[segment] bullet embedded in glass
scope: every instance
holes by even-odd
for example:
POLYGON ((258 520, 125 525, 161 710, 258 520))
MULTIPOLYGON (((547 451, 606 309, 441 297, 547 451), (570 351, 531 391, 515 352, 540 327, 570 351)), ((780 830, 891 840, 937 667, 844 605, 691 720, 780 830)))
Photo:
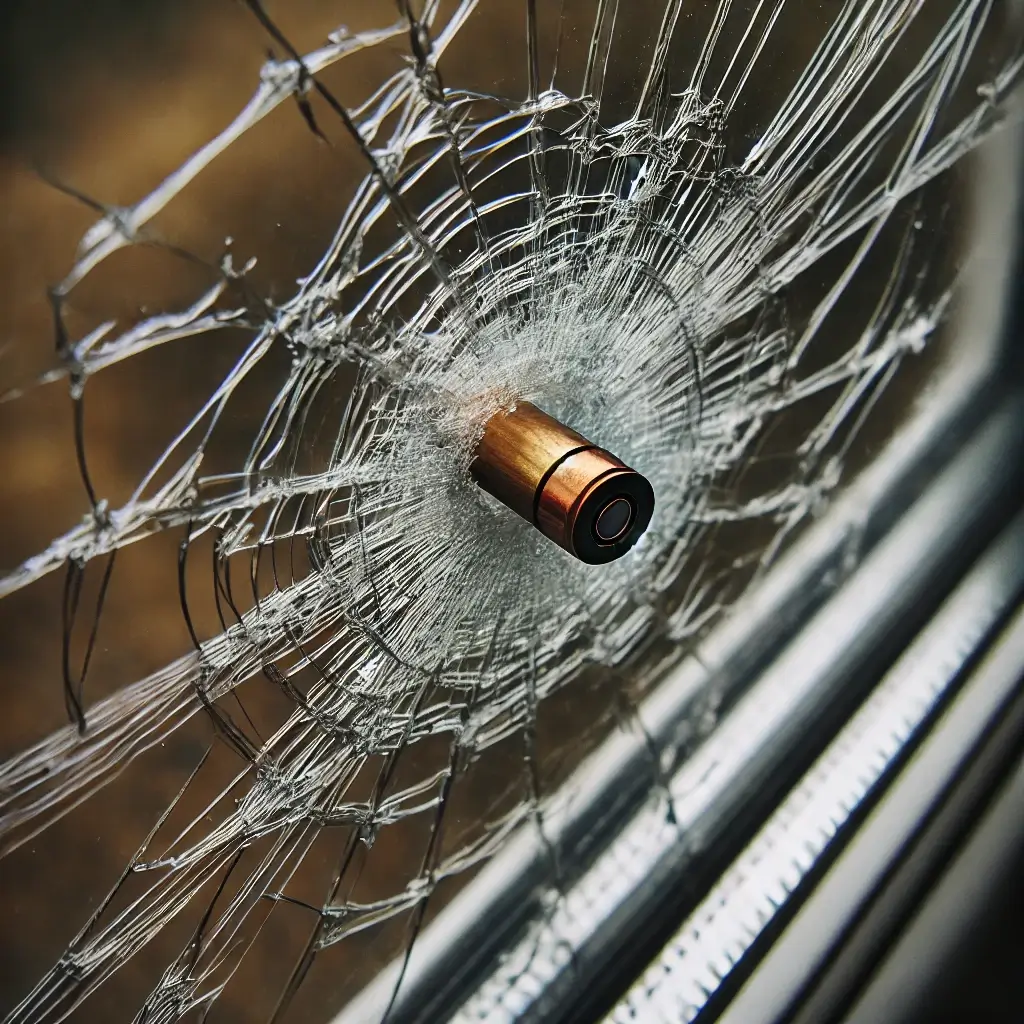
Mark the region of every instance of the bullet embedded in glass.
POLYGON ((632 523, 634 512, 632 503, 626 497, 617 497, 605 506, 598 515, 595 522, 595 531, 598 538, 601 542, 610 543, 622 536, 629 528, 632 523))
POLYGON ((650 482, 607 450, 601 448, 530 403, 521 400, 512 410, 500 410, 488 419, 469 470, 478 484, 564 549, 585 563, 596 565, 613 561, 627 553, 649 526, 656 502, 650 482))

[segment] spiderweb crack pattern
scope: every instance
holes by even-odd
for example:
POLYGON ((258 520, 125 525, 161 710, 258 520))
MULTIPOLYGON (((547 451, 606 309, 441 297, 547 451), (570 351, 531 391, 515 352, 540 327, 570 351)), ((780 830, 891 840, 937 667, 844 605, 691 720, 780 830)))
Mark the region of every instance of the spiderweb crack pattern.
POLYGON ((28 841, 202 712, 237 756, 236 771, 214 800, 171 837, 168 817, 206 768, 202 761, 65 954, 7 1020, 59 1021, 181 914, 197 914, 193 930, 136 1015, 150 1024, 209 1010, 228 985, 269 914, 294 901, 288 886, 323 829, 347 835, 314 923, 277 1008, 284 1013, 318 952, 402 916, 409 947, 438 885, 488 858, 514 829, 542 821, 544 794, 531 753, 539 705, 595 668, 653 680, 667 655, 713 623, 836 489, 862 429, 907 356, 921 352, 944 319, 953 291, 935 270, 921 222, 938 216, 921 193, 993 129, 1022 68, 1019 40, 977 67, 1000 21, 994 2, 878 0, 837 3, 816 47, 748 139, 752 105, 795 5, 784 0, 720 1, 695 37, 681 0, 660 7, 635 85, 616 84, 618 49, 636 13, 611 0, 564 5, 557 39, 546 38, 535 0, 524 3, 526 76, 519 96, 462 88, 442 70, 449 49, 492 4, 401 1, 397 20, 375 31, 338 34, 303 56, 256 0, 249 5, 279 53, 265 64, 254 94, 231 124, 134 205, 98 210, 67 276, 52 290, 60 361, 39 383, 67 380, 76 413, 76 442, 93 512, 0 580, 0 596, 64 569, 66 637, 81 616, 82 575, 95 562, 104 575, 88 645, 91 650, 116 553, 159 532, 180 531, 181 597, 196 649, 143 680, 87 707, 84 664, 64 663, 71 724, 0 766, 0 835, 5 853, 28 841), (113 319, 73 341, 62 326, 67 296, 119 249, 165 243, 148 226, 210 164, 281 104, 294 101, 315 133, 358 150, 366 172, 322 257, 284 301, 274 303, 249 282, 254 261, 204 260, 212 281, 193 303, 122 329, 113 319), (573 562, 472 484, 467 466, 488 415, 528 399, 622 457, 652 480, 659 504, 649 531, 627 558, 599 568, 573 562), (155 347, 229 328, 249 331, 246 350, 124 503, 112 508, 91 486, 82 422, 92 377, 155 347), (446 810, 467 768, 503 740, 524 738, 526 790, 512 810, 476 824, 455 848, 443 841, 446 810), (231 474, 204 475, 204 453, 245 380, 283 347, 291 358, 245 458, 231 474), (346 896, 356 854, 409 818, 430 823, 415 875, 372 901, 346 896), (318 76, 336 63, 402 44, 410 57, 357 105, 345 108, 318 76), (186 565, 201 538, 212 540, 214 589, 222 630, 203 640, 191 624, 186 565), (261 735, 228 698, 257 677, 281 692, 290 709, 270 735, 261 735), (399 757, 432 738, 447 748, 439 763, 400 783, 399 757), (770 482, 748 473, 780 423, 788 440, 770 482), (733 525, 753 525, 748 545, 721 563, 708 543, 733 525), (868 267, 882 282, 872 301, 852 310, 847 299, 868 267), (328 423, 318 405, 329 392, 346 395, 340 416, 328 423), (576 63, 560 25, 587 25, 576 63), (128 904, 117 903, 123 885, 142 877, 147 883, 128 904), (330 455, 312 466, 307 454, 326 436, 330 455), (790 298, 811 277, 803 310, 790 298))

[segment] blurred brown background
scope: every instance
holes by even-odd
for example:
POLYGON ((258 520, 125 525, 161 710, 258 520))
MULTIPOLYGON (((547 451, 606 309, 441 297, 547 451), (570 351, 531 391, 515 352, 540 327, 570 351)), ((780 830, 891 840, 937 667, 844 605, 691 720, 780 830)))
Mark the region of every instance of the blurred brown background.
MULTIPOLYGON (((109 205, 136 201, 230 121, 251 94, 267 52, 267 39, 250 14, 232 1, 49 3, 10 2, 0 7, 0 309, 0 390, 25 383, 56 361, 46 288, 68 272, 79 237, 97 215, 45 182, 50 177, 109 205)), ((0 868, 0 1014, 13 1006, 54 962, 107 890, 205 748, 211 730, 197 720, 166 748, 147 755, 107 791, 5 860, 0 868)), ((258 283, 269 296, 285 296, 326 245, 358 171, 349 151, 317 143, 290 104, 211 166, 153 225, 154 232, 215 261, 229 233, 240 256, 259 255, 258 283)), ((167 346, 89 381, 85 433, 97 492, 117 506, 235 358, 243 339, 215 336, 167 346)), ((66 384, 37 388, 1 407, 0 565, 11 568, 74 524, 89 508, 76 468, 66 384)), ((175 585, 177 535, 134 546, 119 557, 86 690, 87 704, 190 650, 175 585)), ((7 757, 65 723, 60 668, 62 574, 57 573, 4 601, 0 614, 0 757, 7 757)), ((188 304, 208 281, 198 270, 160 250, 133 248, 120 253, 71 297, 67 318, 73 336, 114 315, 127 325, 146 313, 188 304)), ((250 1021, 266 1015, 312 921, 299 913, 286 918, 226 1002, 220 1019, 250 1021)), ((192 923, 157 941, 73 1017, 80 1021, 130 1020, 165 963, 184 942, 192 923)), ((310 980, 309 1001, 296 1007, 297 1019, 324 1020, 375 963, 389 958, 396 936, 388 936, 382 951, 354 971, 338 965, 310 980)), ((262 416, 276 376, 273 360, 256 378, 250 401, 232 409, 218 455, 237 464, 262 416)), ((319 45, 340 22, 339 4, 304 1, 271 7, 302 50, 319 45)), ((359 3, 343 13, 351 30, 394 21, 394 5, 359 3)), ((196 572, 196 614, 204 634, 216 628, 201 570, 196 572)), ((360 95, 381 81, 381 70, 364 64, 348 83, 360 95)), ((310 861, 320 877, 338 852, 327 847, 310 861)), ((373 869, 388 873, 386 848, 373 857, 373 869)), ((87 578, 85 601, 95 598, 97 579, 87 578)), ((306 896, 317 903, 315 882, 306 896)))

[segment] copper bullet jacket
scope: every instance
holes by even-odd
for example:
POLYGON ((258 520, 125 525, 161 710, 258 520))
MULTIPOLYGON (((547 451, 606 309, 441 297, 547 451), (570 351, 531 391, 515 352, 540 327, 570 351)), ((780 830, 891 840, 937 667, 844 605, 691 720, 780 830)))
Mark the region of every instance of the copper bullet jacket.
POLYGON ((499 411, 487 423, 470 469, 477 483, 571 554, 585 562, 595 564, 612 561, 627 552, 648 527, 654 508, 654 493, 647 479, 607 452, 529 403, 521 402, 511 412, 499 411))

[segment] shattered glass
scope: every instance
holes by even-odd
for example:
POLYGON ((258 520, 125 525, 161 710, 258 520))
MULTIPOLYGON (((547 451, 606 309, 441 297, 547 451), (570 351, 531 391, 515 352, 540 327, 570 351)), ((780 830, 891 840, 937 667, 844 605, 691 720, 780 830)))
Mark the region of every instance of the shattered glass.
MULTIPOLYGON (((42 367, 4 355, 4 411, 11 416, 41 393, 68 392, 52 410, 72 457, 59 482, 87 499, 55 537, 21 554, 0 578, 6 599, 62 578, 43 622, 59 662, 17 706, 64 704, 69 722, 44 735, 18 711, 0 764, 0 844, 20 890, 29 850, 124 825, 97 873, 124 866, 83 895, 44 872, 29 906, 49 905, 52 931, 22 980, 3 986, 9 1022, 79 1019, 328 1019, 392 957, 401 955, 462 881, 518 828, 542 828, 546 797, 603 734, 631 726, 631 704, 717 622, 873 451, 960 343, 941 337, 956 301, 966 156, 1003 120, 1005 98, 1019 82, 1023 52, 1006 4, 976 0, 855 0, 811 7, 790 0, 479 2, 246 6, 209 33, 252 59, 225 60, 222 128, 184 159, 174 158, 128 201, 98 194, 60 165, 37 169, 67 218, 91 216, 69 269, 50 291, 56 354, 42 367), (600 567, 576 562, 474 486, 467 469, 488 415, 529 400, 646 474, 658 497, 652 527, 626 558, 600 567), (129 680, 103 668, 146 625, 150 589, 185 623, 179 655, 129 680), (291 244, 265 189, 324 194, 312 199, 323 249, 292 278, 261 248, 291 244), (95 416, 115 418, 117 437, 170 433, 125 486, 89 433, 95 416), (132 277, 138 255, 183 269, 165 294, 132 277), (236 189, 272 227, 231 232, 237 209, 215 201, 236 189), (253 60, 263 62, 247 99, 236 85, 253 60), (159 544, 154 561, 131 561, 137 548, 159 544)), ((4 949, 17 942, 17 915, 5 925, 4 949)))

